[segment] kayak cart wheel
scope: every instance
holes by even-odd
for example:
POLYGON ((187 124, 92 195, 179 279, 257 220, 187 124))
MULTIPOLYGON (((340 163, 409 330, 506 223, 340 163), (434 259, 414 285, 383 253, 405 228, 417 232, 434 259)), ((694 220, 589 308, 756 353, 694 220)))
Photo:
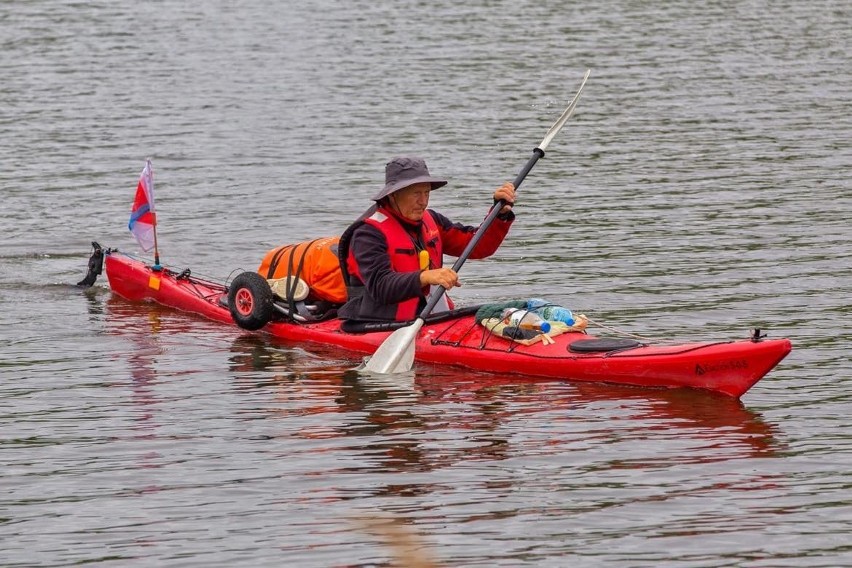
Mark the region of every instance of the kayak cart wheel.
POLYGON ((229 287, 228 296, 228 306, 232 317, 239 327, 248 330, 256 330, 261 328, 271 320, 274 312, 273 299, 273 294, 266 280, 256 273, 252 272, 243 272, 234 279, 229 287))

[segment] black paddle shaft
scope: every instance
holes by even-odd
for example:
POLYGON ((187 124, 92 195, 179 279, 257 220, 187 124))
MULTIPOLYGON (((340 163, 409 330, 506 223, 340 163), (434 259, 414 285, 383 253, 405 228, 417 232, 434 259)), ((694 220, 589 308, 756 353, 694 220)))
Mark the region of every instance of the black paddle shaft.
MULTIPOLYGON (((506 203, 505 201, 501 200, 493 206, 464 250, 452 267, 455 272, 459 271, 485 233, 506 203)), ((544 151, 538 147, 534 149, 533 154, 519 173, 513 183, 516 191, 538 160, 544 156, 544 151)), ((432 292, 426 305, 418 317, 424 319, 430 314, 446 290, 443 286, 436 286, 432 292)))

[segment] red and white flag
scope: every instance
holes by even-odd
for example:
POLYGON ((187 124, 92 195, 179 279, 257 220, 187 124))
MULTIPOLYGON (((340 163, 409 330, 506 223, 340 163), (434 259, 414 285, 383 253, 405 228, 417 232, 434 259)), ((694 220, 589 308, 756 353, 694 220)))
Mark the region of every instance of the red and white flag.
POLYGON ((147 160, 139 179, 133 204, 128 228, 135 237, 145 252, 149 251, 156 246, 156 219, 153 190, 153 172, 150 159, 147 160))

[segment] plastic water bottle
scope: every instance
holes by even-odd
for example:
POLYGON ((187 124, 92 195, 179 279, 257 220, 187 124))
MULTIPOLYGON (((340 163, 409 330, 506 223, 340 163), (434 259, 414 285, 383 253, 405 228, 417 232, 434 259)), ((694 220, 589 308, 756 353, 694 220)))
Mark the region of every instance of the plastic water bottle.
POLYGON ((547 334, 551 329, 551 325, 535 312, 514 308, 508 308, 502 312, 502 319, 504 323, 521 329, 536 330, 547 334))
POLYGON ((562 322, 569 326, 574 325, 576 321, 570 309, 555 305, 543 299, 534 298, 527 300, 527 309, 533 311, 545 320, 562 322))

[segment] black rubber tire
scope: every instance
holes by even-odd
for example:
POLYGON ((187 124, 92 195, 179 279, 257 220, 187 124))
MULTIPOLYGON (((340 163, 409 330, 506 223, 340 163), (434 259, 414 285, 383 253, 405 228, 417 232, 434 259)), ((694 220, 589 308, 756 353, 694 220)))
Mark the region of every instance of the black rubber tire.
POLYGON ((266 280, 258 274, 253 272, 243 272, 236 277, 229 286, 228 297, 228 306, 232 317, 239 327, 248 330, 257 330, 266 325, 272 318, 274 313, 273 294, 266 280))

